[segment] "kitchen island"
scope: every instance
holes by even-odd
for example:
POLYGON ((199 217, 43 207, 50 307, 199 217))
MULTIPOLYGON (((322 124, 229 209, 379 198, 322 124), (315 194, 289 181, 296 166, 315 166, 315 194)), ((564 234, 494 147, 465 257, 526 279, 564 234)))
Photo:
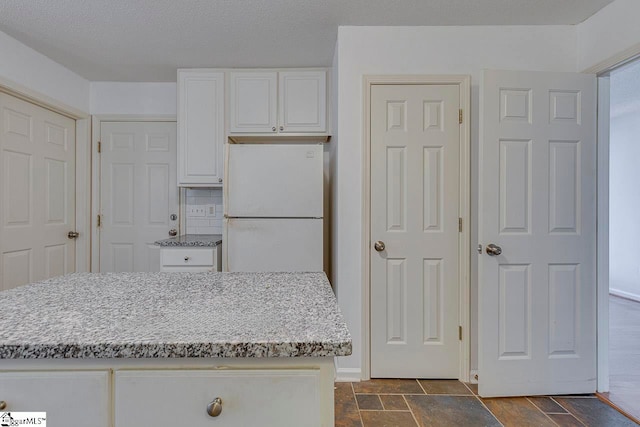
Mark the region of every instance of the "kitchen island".
POLYGON ((322 273, 133 273, 95 274, 86 273, 69 275, 1 292, 0 301, 3 311, 0 321, 0 402, 6 402, 6 411, 47 411, 48 421, 55 427, 57 418, 67 426, 195 426, 329 426, 333 425, 333 357, 351 354, 351 339, 326 276, 322 273))

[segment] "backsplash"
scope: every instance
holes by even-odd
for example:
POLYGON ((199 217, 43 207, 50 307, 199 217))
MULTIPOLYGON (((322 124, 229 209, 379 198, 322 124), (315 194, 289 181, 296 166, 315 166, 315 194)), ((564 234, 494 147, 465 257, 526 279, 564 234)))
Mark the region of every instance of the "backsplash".
POLYGON ((222 234, 223 202, 222 189, 186 189, 186 234, 222 234))

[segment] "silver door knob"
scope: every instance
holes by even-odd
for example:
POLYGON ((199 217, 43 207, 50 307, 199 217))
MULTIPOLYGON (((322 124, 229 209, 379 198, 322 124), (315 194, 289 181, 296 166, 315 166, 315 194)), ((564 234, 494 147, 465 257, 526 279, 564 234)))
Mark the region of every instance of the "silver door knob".
POLYGON ((73 231, 69 231, 67 235, 69 239, 75 239, 79 236, 79 232, 73 231))
POLYGON ((379 252, 381 252, 385 250, 386 246, 384 242, 380 241, 376 241, 374 245, 374 249, 379 252))
POLYGON ((501 247, 494 244, 488 244, 486 248, 486 253, 491 256, 496 256, 501 255, 502 251, 501 247))
POLYGON ((221 398, 217 397, 214 400, 207 405, 207 414, 212 417, 216 417, 220 415, 222 411, 222 402, 221 398))

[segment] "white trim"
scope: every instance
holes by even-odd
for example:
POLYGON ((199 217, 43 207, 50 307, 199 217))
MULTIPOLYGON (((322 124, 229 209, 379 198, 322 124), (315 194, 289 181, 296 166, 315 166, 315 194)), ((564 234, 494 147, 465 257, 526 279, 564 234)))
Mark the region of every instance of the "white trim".
POLYGON ((583 71, 583 73, 594 74, 600 75, 604 73, 608 73, 614 69, 624 65, 640 57, 640 42, 596 64, 583 71))
POLYGON ((596 196, 597 208, 596 254, 597 258, 596 269, 596 290, 597 352, 596 356, 597 364, 597 392, 609 392, 609 147, 610 83, 608 77, 598 77, 597 116, 597 192, 596 196))
POLYGON ((611 296, 612 295, 631 300, 635 301, 640 302, 640 295, 638 294, 628 292, 613 288, 610 288, 609 292, 611 296))
MULTIPOLYGON (((91 116, 92 123, 91 130, 91 148, 90 153, 92 154, 91 181, 91 219, 89 223, 91 235, 91 272, 100 272, 100 234, 96 219, 98 214, 101 214, 100 207, 100 157, 97 152, 101 133, 101 123, 106 122, 176 122, 176 115, 125 115, 109 114, 107 115, 95 115, 91 116)), ((182 214, 183 210, 182 206, 184 199, 180 196, 184 193, 180 191, 178 201, 182 214)), ((180 234, 181 226, 183 223, 183 215, 181 215, 178 227, 178 234, 180 234)))
POLYGON ((55 99, 0 76, 0 91, 23 100, 58 113, 75 120, 76 134, 76 187, 75 191, 76 201, 76 221, 75 228, 80 234, 76 241, 75 255, 77 272, 84 272, 89 271, 90 261, 90 227, 87 215, 89 214, 88 206, 90 198, 90 188, 87 184, 90 179, 90 161, 91 155, 88 149, 90 139, 89 134, 90 130, 89 117, 88 113, 77 109, 55 99))
POLYGON ((362 373, 361 369, 355 368, 336 368, 336 375, 335 382, 361 382, 362 373))
MULTIPOLYGON (((370 129, 370 94, 371 86, 377 84, 429 84, 433 85, 456 84, 460 86, 460 107, 463 111, 464 120, 460 127, 460 188, 459 215, 463 221, 463 230, 459 235, 459 273, 460 281, 459 322, 463 329, 463 335, 460 344, 460 357, 459 380, 469 382, 470 356, 470 260, 471 253, 470 240, 470 113, 470 91, 471 77, 467 75, 365 75, 363 79, 363 95, 364 100, 363 119, 363 183, 362 214, 362 332, 362 369, 360 379, 365 380, 370 379, 370 271, 370 214, 371 210, 370 189, 371 172, 370 167, 371 152, 370 147, 371 140, 370 129)), ((355 373, 356 369, 344 369, 345 373, 355 373)))

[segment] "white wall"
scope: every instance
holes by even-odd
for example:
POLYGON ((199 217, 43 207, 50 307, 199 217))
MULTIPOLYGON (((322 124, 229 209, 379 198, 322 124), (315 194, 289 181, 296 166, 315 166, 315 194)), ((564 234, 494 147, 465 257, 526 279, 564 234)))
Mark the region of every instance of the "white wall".
POLYGON ((89 112, 89 81, 69 70, 4 33, 0 31, 0 82, 16 84, 63 104, 85 113, 89 112))
POLYGON ((637 186, 640 181, 640 169, 637 164, 640 157, 640 61, 612 74, 610 78, 611 88, 610 107, 610 181, 609 185, 610 243, 610 289, 611 293, 640 301, 640 224, 638 220, 640 209, 640 193, 637 186))
POLYGON ((338 56, 334 64, 338 69, 338 107, 339 111, 338 138, 332 138, 336 149, 334 200, 334 284, 337 290, 337 297, 352 335, 354 344, 354 355, 338 359, 339 375, 352 375, 361 369, 362 355, 361 300, 363 284, 361 271, 362 259, 361 243, 362 167, 362 146, 363 108, 362 79, 364 74, 468 74, 472 76, 471 136, 472 156, 472 219, 471 230, 472 242, 470 252, 472 263, 472 370, 477 366, 477 282, 477 260, 472 249, 477 245, 478 101, 480 72, 483 68, 552 71, 576 71, 576 26, 510 26, 496 27, 476 26, 472 27, 340 27, 338 35, 338 56))
POLYGON ((627 49, 637 46, 640 53, 640 25, 639 21, 640 13, 640 0, 616 0, 577 26, 578 46, 577 71, 583 71, 627 49))
POLYGON ((161 83, 151 82, 91 82, 91 97, 90 110, 92 114, 155 115, 176 115, 177 107, 177 100, 176 83, 172 82, 161 83))

